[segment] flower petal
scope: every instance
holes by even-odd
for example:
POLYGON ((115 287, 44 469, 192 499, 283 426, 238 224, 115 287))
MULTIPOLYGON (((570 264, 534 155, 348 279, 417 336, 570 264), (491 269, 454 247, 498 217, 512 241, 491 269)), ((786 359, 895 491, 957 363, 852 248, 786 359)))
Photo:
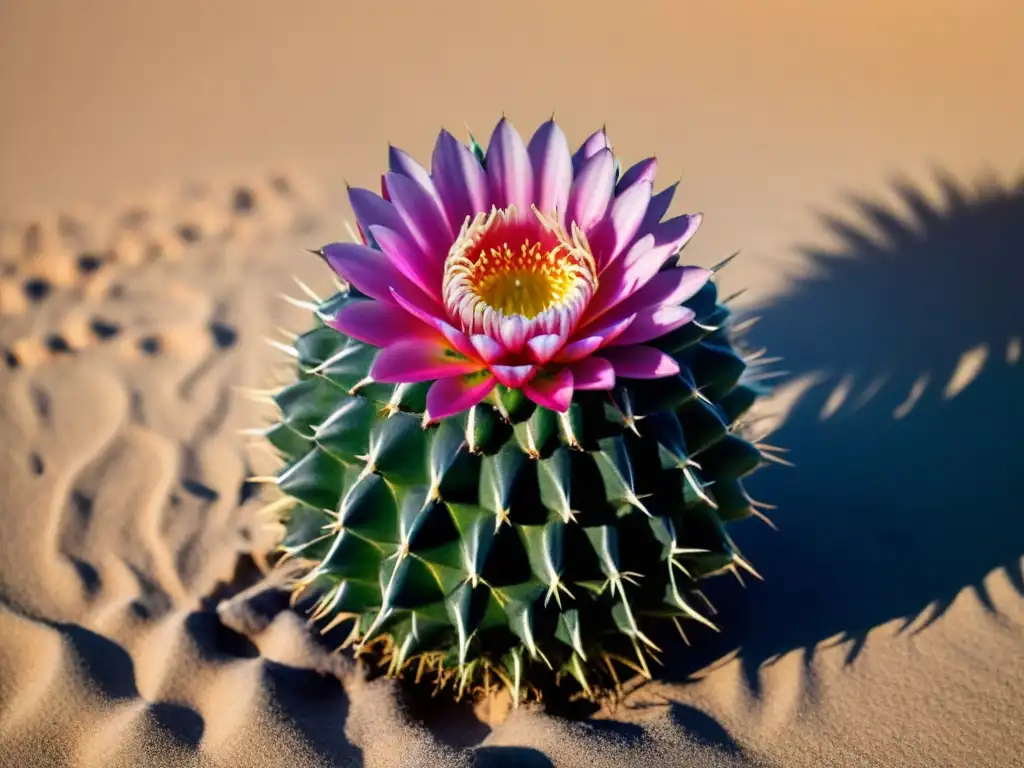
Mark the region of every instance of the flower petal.
POLYGON ((476 361, 479 357, 475 348, 467 335, 460 330, 448 323, 442 320, 436 320, 436 326, 456 351, 468 358, 476 361))
POLYGON ((528 149, 533 171, 535 204, 542 213, 550 214, 557 210, 563 216, 566 209, 573 177, 573 170, 568 141, 563 131, 552 119, 541 125, 530 140, 528 149))
POLYGON ((427 393, 425 418, 430 423, 454 415, 470 408, 482 401, 494 388, 497 382, 493 375, 484 371, 476 373, 443 378, 433 383, 427 393))
POLYGON ((610 266, 602 276, 602 281, 588 308, 590 322, 601 316, 635 294, 662 272, 665 264, 692 236, 700 222, 700 214, 689 216, 680 216, 666 222, 657 229, 658 235, 650 233, 637 240, 625 255, 610 266))
POLYGON ((652 231, 662 220, 668 211, 675 193, 678 183, 676 182, 652 197, 643 221, 638 232, 638 236, 642 236, 652 231))
POLYGON ((392 295, 395 302, 408 313, 418 319, 427 326, 436 330, 442 334, 456 351, 468 358, 475 360, 480 359, 476 349, 464 332, 453 326, 430 309, 415 304, 406 300, 406 298, 393 291, 392 295))
MULTIPOLYGON (((587 336, 566 345, 558 356, 559 360, 565 359, 569 360, 581 358, 578 350, 585 347, 580 344, 588 339, 600 339, 599 347, 607 346, 625 332, 632 324, 636 314, 631 314, 621 318, 616 317, 610 322, 586 329, 587 336)), ((592 348, 587 354, 593 351, 592 348)))
POLYGON ((536 372, 536 366, 531 364, 510 366, 508 365, 493 365, 489 368, 499 382, 508 388, 517 389, 521 388, 525 383, 533 377, 536 372))
POLYGON ((505 351, 503 346, 490 337, 484 334, 476 334, 469 337, 470 341, 474 348, 477 354, 484 362, 489 364, 497 360, 505 351))
POLYGON ((633 241, 638 231, 651 198, 652 184, 648 181, 641 181, 631 187, 613 200, 608 216, 600 224, 590 240, 597 265, 600 273, 607 269, 633 241))
POLYGON ((519 134, 504 116, 494 129, 488 145, 486 173, 488 177, 492 203, 500 208, 515 206, 519 213, 529 213, 529 207, 533 201, 533 172, 527 148, 519 134))
POLYGON ((557 362, 573 362, 584 358, 590 355, 602 346, 605 341, 604 337, 597 335, 592 335, 583 337, 571 342, 563 347, 557 354, 555 358, 557 362))
POLYGON ((638 258, 653 248, 655 243, 653 235, 648 234, 635 241, 625 254, 608 265, 601 277, 598 289, 588 306, 588 317, 595 320, 637 290, 640 286, 635 274, 627 269, 626 265, 635 263, 638 258))
POLYGON ((385 347, 406 339, 434 339, 438 336, 434 330, 395 304, 371 300, 349 302, 335 315, 325 321, 327 325, 353 338, 376 347, 385 347))
POLYGON ((374 240, 396 269, 404 275, 428 296, 436 296, 440 293, 443 265, 439 267, 428 262, 419 247, 412 243, 408 237, 381 225, 370 226, 370 232, 374 240))
POLYGON ((690 298, 706 284, 712 273, 703 267, 683 266, 660 271, 648 282, 608 311, 602 321, 606 323, 633 314, 637 314, 645 309, 659 307, 665 305, 680 304, 690 298))
POLYGON ((508 351, 515 353, 521 351, 526 341, 527 324, 521 315, 510 315, 501 319, 500 330, 501 341, 505 346, 508 351))
POLYGON ((384 253, 356 243, 333 243, 322 248, 323 256, 330 266, 343 278, 368 297, 389 303, 395 303, 394 292, 400 293, 408 301, 417 305, 429 305, 429 299, 416 285, 403 275, 384 253))
POLYGON ((624 255, 617 266, 617 269, 623 269, 627 266, 635 263, 641 257, 656 246, 656 240, 654 234, 648 233, 636 238, 624 255))
POLYGON ((389 145, 389 171, 400 174, 409 178, 419 185, 430 197, 434 199, 439 211, 444 214, 443 206, 440 197, 428 171, 410 155, 399 148, 389 145))
POLYGON ((572 399, 574 389, 572 372, 569 368, 564 367, 552 372, 547 371, 540 373, 522 387, 523 393, 539 406, 559 412, 567 411, 572 399))
POLYGON ((480 371, 484 364, 469 359, 455 351, 441 339, 428 340, 418 339, 399 341, 383 349, 376 357, 370 371, 370 375, 374 381, 385 383, 414 383, 480 371))
POLYGON ((701 212, 675 217, 659 224, 649 233, 653 240, 653 247, 647 252, 640 251, 632 253, 623 263, 627 269, 631 268, 642 260, 651 262, 650 266, 643 268, 645 273, 653 276, 669 258, 677 254, 692 238, 701 225, 703 217, 701 212))
POLYGON ((421 301, 419 297, 423 295, 421 291, 411 295, 400 293, 392 288, 391 295, 393 301, 408 312, 429 326, 440 329, 440 324, 445 322, 442 316, 445 312, 436 304, 429 303, 425 300, 421 301))
POLYGON ((610 362, 602 357, 592 356, 574 363, 571 367, 574 381, 574 389, 579 390, 608 390, 614 388, 616 379, 614 368, 610 362))
POLYGON ((664 306, 647 307, 637 313, 627 329, 616 338, 608 342, 608 346, 620 346, 638 344, 658 338, 692 321, 696 313, 690 308, 679 305, 662 305, 664 306))
POLYGON ((432 157, 431 170, 432 179, 440 195, 452 232, 459 231, 466 217, 490 210, 491 204, 486 174, 472 151, 443 129, 438 137, 432 157))
POLYGON ((429 194, 412 179, 397 173, 388 173, 385 177, 390 199, 404 222, 409 232, 429 262, 437 265, 438 271, 442 268, 444 260, 454 240, 454 237, 448 223, 429 194))
POLYGON ((646 235, 637 242, 614 267, 605 273, 604 279, 592 301, 591 312, 596 316, 619 303, 648 284, 679 251, 693 235, 700 223, 700 213, 689 216, 680 216, 663 223, 653 233, 646 235))
POLYGON ((584 163, 599 152, 605 149, 611 149, 611 145, 604 127, 589 136, 572 157, 572 167, 575 174, 578 174, 584 163))
POLYGON ((349 201, 360 227, 365 234, 371 226, 378 225, 387 227, 404 235, 409 235, 404 223, 398 212, 392 204, 378 195, 367 189, 361 188, 348 188, 349 201))
POLYGON ((527 341, 527 345, 531 358, 538 363, 546 363, 561 349, 565 341, 563 336, 556 334, 540 334, 527 341))
POLYGON ((566 224, 569 228, 574 221, 586 233, 604 217, 610 203, 614 186, 614 176, 615 168, 614 159, 609 149, 602 149, 583 163, 572 184, 566 214, 566 224))
POLYGON ((660 350, 646 346, 636 345, 634 346, 609 348, 602 351, 602 355, 613 365, 617 377, 640 379, 661 378, 679 373, 679 365, 673 358, 660 350))
POLYGON ((628 189, 634 185, 645 181, 653 184, 657 168, 657 162, 656 158, 652 157, 640 161, 632 166, 623 173, 616 185, 615 190, 615 195, 621 195, 628 189))

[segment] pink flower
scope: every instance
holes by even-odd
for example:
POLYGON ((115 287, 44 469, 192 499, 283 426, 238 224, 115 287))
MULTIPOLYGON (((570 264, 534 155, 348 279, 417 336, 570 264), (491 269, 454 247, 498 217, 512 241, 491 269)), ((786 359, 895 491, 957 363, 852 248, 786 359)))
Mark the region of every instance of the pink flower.
POLYGON ((390 149, 390 171, 383 176, 381 197, 365 189, 350 189, 351 202, 365 243, 333 243, 322 250, 327 262, 366 299, 348 303, 328 324, 362 342, 381 348, 369 374, 381 383, 433 382, 427 395, 427 419, 434 422, 482 402, 498 384, 519 390, 540 406, 564 413, 576 390, 610 390, 618 379, 657 378, 677 374, 678 362, 647 343, 693 320, 695 314, 683 305, 710 277, 709 270, 669 263, 696 231, 702 218, 699 213, 662 220, 672 196, 672 187, 652 197, 656 161, 652 158, 637 163, 616 180, 616 163, 603 130, 592 135, 573 156, 563 132, 552 119, 540 126, 527 145, 504 117, 492 133, 484 165, 467 146, 443 130, 437 139, 429 172, 400 149, 390 149))

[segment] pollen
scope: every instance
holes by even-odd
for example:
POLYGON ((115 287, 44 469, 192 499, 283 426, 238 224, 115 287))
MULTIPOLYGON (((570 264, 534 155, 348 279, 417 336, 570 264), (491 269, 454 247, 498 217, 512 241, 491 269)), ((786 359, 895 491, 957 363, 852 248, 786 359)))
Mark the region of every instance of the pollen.
POLYGON ((522 242, 517 250, 504 243, 480 254, 472 269, 469 282, 476 295, 487 304, 507 315, 517 314, 531 320, 553 305, 561 303, 567 297, 576 278, 571 258, 566 258, 559 245, 546 253, 539 242, 522 242))
POLYGON ((576 229, 570 238, 552 217, 544 217, 534 209, 535 216, 521 216, 512 207, 479 214, 466 221, 445 262, 443 292, 445 307, 466 333, 486 333, 494 338, 505 318, 519 317, 528 331, 536 326, 536 332, 566 334, 597 289, 596 267, 585 237, 576 229))

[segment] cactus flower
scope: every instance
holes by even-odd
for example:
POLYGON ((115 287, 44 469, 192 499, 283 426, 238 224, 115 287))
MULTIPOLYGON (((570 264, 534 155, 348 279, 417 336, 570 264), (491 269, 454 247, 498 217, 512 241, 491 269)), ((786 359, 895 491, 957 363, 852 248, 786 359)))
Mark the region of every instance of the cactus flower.
POLYGON ((429 172, 405 152, 390 148, 390 170, 382 176, 382 195, 354 187, 349 194, 364 243, 332 243, 321 250, 326 261, 366 299, 350 303, 327 323, 346 335, 382 349, 369 372, 374 382, 395 384, 433 382, 427 396, 426 421, 437 421, 467 409, 485 399, 497 385, 519 390, 539 406, 565 413, 576 390, 610 390, 618 379, 652 379, 678 374, 679 365, 671 356, 647 343, 694 320, 694 310, 681 305, 708 282, 709 270, 671 263, 702 222, 699 212, 663 219, 674 189, 653 195, 656 159, 644 159, 620 175, 603 129, 589 137, 573 156, 561 127, 552 119, 540 126, 527 144, 504 117, 492 133, 485 156, 442 131, 437 139, 429 172))

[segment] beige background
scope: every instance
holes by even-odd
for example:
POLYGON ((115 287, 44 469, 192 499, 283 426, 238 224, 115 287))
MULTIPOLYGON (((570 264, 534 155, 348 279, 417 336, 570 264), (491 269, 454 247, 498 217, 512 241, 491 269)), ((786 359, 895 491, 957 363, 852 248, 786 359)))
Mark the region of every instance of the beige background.
POLYGON ((261 2, 226 0, 177 2, 7 0, 2 4, 0 206, 18 208, 70 203, 266 163, 295 163, 326 178, 375 187, 389 140, 425 160, 441 125, 459 133, 466 122, 484 139, 502 110, 526 133, 554 110, 570 136, 579 139, 606 122, 614 144, 627 160, 657 153, 664 181, 683 176, 678 207, 705 211, 706 223, 693 249, 699 256, 743 250, 758 257, 779 257, 811 229, 810 210, 831 205, 842 190, 879 187, 894 172, 920 177, 934 164, 968 176, 989 168, 1011 175, 1023 169, 1024 94, 1024 6, 1003 0, 868 0, 856 3, 804 2, 535 2, 261 2))

